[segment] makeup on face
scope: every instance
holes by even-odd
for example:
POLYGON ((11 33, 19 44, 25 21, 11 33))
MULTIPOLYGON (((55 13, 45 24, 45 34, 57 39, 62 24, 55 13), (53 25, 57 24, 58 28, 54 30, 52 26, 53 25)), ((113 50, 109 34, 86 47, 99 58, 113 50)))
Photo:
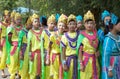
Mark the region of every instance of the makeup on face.
POLYGON ((74 32, 75 30, 77 25, 75 21, 70 21, 68 24, 69 31, 74 32))
POLYGON ((51 22, 49 23, 48 24, 48 29, 52 31, 53 29, 54 31, 55 24, 56 26, 55 22, 51 22))
POLYGON ((87 21, 87 23, 86 21, 84 25, 86 30, 91 31, 94 29, 94 24, 95 26, 94 21, 87 21))

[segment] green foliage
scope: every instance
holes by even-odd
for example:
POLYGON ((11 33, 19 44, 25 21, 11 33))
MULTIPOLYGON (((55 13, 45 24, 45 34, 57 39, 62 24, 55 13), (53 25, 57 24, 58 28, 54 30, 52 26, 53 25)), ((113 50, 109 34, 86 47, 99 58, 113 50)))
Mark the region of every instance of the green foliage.
MULTIPOLYGON (((77 15, 84 15, 84 13, 85 13, 89 10, 91 10, 94 14, 96 18, 97 23, 100 19, 101 12, 106 9, 114 13, 120 17, 120 13, 119 15, 120 9, 119 10, 120 6, 120 0, 0 0, 0 9, 3 13, 3 10, 8 9, 12 11, 15 7, 19 7, 20 6, 29 8, 37 11, 40 16, 43 15, 49 16, 49 15, 58 13, 62 14, 63 13, 67 15, 72 14, 70 13, 77 15)), ((27 16, 33 13, 30 12, 25 14, 27 15, 27 16)))

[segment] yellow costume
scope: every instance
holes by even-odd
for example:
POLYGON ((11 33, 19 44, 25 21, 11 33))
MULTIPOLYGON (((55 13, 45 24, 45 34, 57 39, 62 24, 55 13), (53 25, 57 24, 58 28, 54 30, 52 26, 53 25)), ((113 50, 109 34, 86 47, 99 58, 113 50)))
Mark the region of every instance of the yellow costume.
MULTIPOLYGON (((28 31, 25 27, 24 29, 20 31, 19 35, 19 39, 18 44, 19 42, 18 46, 19 44, 19 48, 21 48, 20 51, 20 56, 23 57, 23 60, 20 60, 20 68, 19 72, 21 77, 21 79, 29 79, 29 72, 28 74, 29 70, 29 65, 28 67, 29 63, 29 54, 28 56, 29 53, 27 49, 27 41, 28 35, 28 31)), ((26 26, 30 24, 32 24, 31 17, 29 17, 29 19, 27 21, 26 26)))
MULTIPOLYGON (((96 51, 97 53, 98 44, 97 33, 93 28, 93 31, 89 33, 85 32, 87 31, 82 31, 78 38, 78 42, 77 40, 78 44, 78 49, 82 49, 80 50, 83 51, 83 55, 82 62, 81 61, 82 65, 84 65, 85 69, 85 71, 84 72, 80 71, 79 75, 80 73, 80 79, 99 79, 99 67, 98 60, 95 55, 96 51)), ((94 16, 89 10, 84 16, 84 22, 89 19, 93 20, 94 22, 94 16)))
MULTIPOLYGON (((52 68, 52 72, 49 72, 53 74, 53 79, 62 79, 62 65, 61 61, 60 48, 60 43, 62 35, 62 33, 61 35, 58 31, 56 32, 50 36, 50 41, 52 45, 51 50, 52 58, 51 56, 52 64, 51 62, 52 66, 51 70, 52 68)), ((66 19, 65 15, 62 14, 59 18, 58 21, 58 23, 62 23, 61 22, 65 24, 66 26, 67 21, 67 17, 66 19)))
MULTIPOLYGON (((38 30, 31 29, 28 33, 28 51, 30 56, 29 59, 30 57, 29 64, 29 69, 30 79, 36 79, 36 75, 37 76, 41 77, 41 39, 42 29, 38 29, 38 30)), ((32 17, 32 21, 33 23, 34 19, 38 19, 39 18, 37 14, 33 14, 32 17)))
MULTIPOLYGON (((7 23, 4 21, 0 23, 0 27, 1 33, 0 32, 1 37, 0 38, 1 38, 0 43, 2 47, 2 50, 0 50, 2 54, 1 59, 0 65, 0 69, 5 69, 6 67, 6 60, 7 56, 6 49, 6 32, 7 28, 9 25, 9 23, 7 23)), ((5 16, 9 15, 11 13, 7 10, 5 10, 4 13, 5 16)))
MULTIPOLYGON (((52 33, 53 35, 54 31, 50 31, 47 29, 45 29, 42 33, 42 39, 41 37, 42 41, 43 45, 42 43, 43 46, 42 51, 42 79, 50 79, 51 74, 50 73, 50 65, 46 65, 45 63, 46 59, 45 61, 46 57, 46 55, 48 51, 48 47, 50 42, 50 37, 52 33)), ((55 22, 55 18, 54 15, 51 15, 48 19, 47 24, 48 24, 52 22, 56 23, 55 22)))
MULTIPOLYGON (((62 48, 65 48, 66 49, 65 53, 66 61, 65 59, 66 63, 63 63, 67 65, 68 69, 69 70, 65 72, 64 70, 64 79, 77 79, 77 57, 76 50, 77 40, 79 33, 75 32, 71 33, 72 32, 67 32, 62 36, 61 41, 62 48)), ((76 17, 75 16, 71 14, 68 18, 67 24, 68 23, 71 21, 75 21, 76 23, 76 17)))
MULTIPOLYGON (((8 68, 8 70, 10 74, 11 74, 10 79, 14 79, 15 78, 15 74, 19 69, 19 58, 18 45, 18 37, 20 30, 22 30, 23 27, 21 26, 16 26, 12 27, 8 27, 7 30, 8 39, 11 39, 11 42, 10 40, 6 40, 10 42, 8 43, 11 43, 11 47, 8 53, 8 55, 7 62, 9 70, 8 68)), ((15 20, 18 20, 16 19, 21 18, 21 15, 18 13, 16 13, 15 16, 15 20)))

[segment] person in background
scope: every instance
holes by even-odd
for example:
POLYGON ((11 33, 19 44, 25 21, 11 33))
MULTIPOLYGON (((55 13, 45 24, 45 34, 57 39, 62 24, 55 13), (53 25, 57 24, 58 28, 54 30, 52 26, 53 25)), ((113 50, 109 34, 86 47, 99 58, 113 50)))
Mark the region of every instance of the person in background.
POLYGON ((7 28, 10 24, 10 12, 7 10, 5 10, 4 13, 4 21, 0 22, 0 46, 1 56, 0 69, 1 71, 2 69, 2 77, 5 78, 7 77, 7 74, 6 76, 4 70, 6 67, 6 61, 7 57, 6 48, 6 32, 7 28))
POLYGON ((47 20, 46 16, 41 16, 40 19, 41 27, 44 27, 42 28, 47 29, 47 20))
POLYGON ((20 13, 16 13, 15 16, 15 26, 8 27, 7 30, 7 38, 6 42, 7 46, 6 45, 7 51, 7 60, 8 70, 10 74, 10 79, 15 79, 15 75, 17 71, 18 74, 19 68, 19 59, 18 44, 18 39, 19 33, 23 28, 22 23, 21 25, 22 18, 20 13))
POLYGON ((83 26, 82 21, 83 20, 81 15, 77 15, 79 16, 76 16, 77 26, 76 31, 80 32, 81 29, 82 31, 82 24, 83 26))
POLYGON ((62 53, 61 51, 62 57, 62 63, 64 75, 63 76, 64 79, 77 79, 77 56, 76 51, 77 41, 79 33, 75 31, 75 30, 77 26, 76 19, 75 15, 71 14, 68 18, 67 22, 68 32, 64 33, 64 34, 61 39, 62 53))
POLYGON ((47 24, 48 28, 46 30, 45 28, 43 32, 42 33, 41 41, 42 39, 41 43, 42 41, 42 46, 41 44, 42 48, 41 50, 42 52, 42 79, 51 79, 50 66, 51 66, 50 63, 51 63, 50 58, 51 55, 48 54, 49 49, 48 51, 50 40, 50 38, 51 34, 55 33, 54 28, 56 24, 55 25, 56 22, 55 17, 56 16, 52 15, 48 17, 47 24))
POLYGON ((109 33, 108 31, 108 33, 105 37, 103 44, 103 53, 102 57, 103 55, 102 61, 103 65, 102 63, 102 79, 120 79, 120 73, 119 75, 120 71, 120 35, 116 34, 119 32, 120 32, 120 20, 115 14, 111 14, 111 22, 108 24, 112 25, 110 27, 111 29, 109 33))
POLYGON ((62 76, 62 69, 61 56, 60 49, 61 51, 60 46, 60 44, 61 38, 64 33, 65 26, 66 28, 67 26, 67 19, 65 15, 63 14, 59 17, 58 21, 58 25, 57 23, 58 32, 57 30, 54 34, 51 34, 50 38, 49 49, 48 53, 49 55, 52 54, 51 58, 52 62, 51 60, 51 65, 52 65, 50 69, 52 69, 50 73, 52 73, 53 77, 53 79, 63 79, 62 76))
POLYGON ((29 62, 29 57, 28 53, 29 53, 27 49, 27 42, 28 36, 28 32, 32 27, 32 20, 31 16, 29 17, 28 18, 26 22, 25 26, 20 32, 18 38, 19 36, 18 43, 19 48, 18 51, 19 51, 20 63, 19 73, 21 77, 21 79, 29 79, 29 75, 28 71, 29 67, 28 68, 29 62))
POLYGON ((28 38, 27 43, 28 41, 28 45, 29 59, 30 57, 29 64, 29 71, 30 79, 40 79, 42 75, 41 76, 42 71, 41 73, 42 70, 41 65, 42 62, 41 57, 41 35, 43 30, 44 29, 40 27, 39 18, 40 17, 36 14, 33 14, 32 17, 32 28, 33 29, 29 30, 28 34, 28 38))
POLYGON ((80 73, 78 75, 78 79, 99 79, 99 67, 98 60, 99 52, 98 48, 99 44, 97 36, 97 31, 95 29, 95 22, 94 15, 90 12, 92 11, 88 11, 84 16, 84 24, 85 30, 81 31, 80 35, 79 36, 77 42, 77 52, 79 56, 78 62, 79 60, 78 64, 80 64, 78 68, 80 69, 80 73))

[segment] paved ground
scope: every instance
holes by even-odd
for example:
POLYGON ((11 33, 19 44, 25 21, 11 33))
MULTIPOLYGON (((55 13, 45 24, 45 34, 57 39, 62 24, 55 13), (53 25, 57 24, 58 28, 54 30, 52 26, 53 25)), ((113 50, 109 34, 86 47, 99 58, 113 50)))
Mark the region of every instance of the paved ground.
POLYGON ((0 79, 10 79, 10 75, 6 67, 5 72, 8 76, 7 78, 2 78, 1 75, 1 70, 0 73, 0 79))

